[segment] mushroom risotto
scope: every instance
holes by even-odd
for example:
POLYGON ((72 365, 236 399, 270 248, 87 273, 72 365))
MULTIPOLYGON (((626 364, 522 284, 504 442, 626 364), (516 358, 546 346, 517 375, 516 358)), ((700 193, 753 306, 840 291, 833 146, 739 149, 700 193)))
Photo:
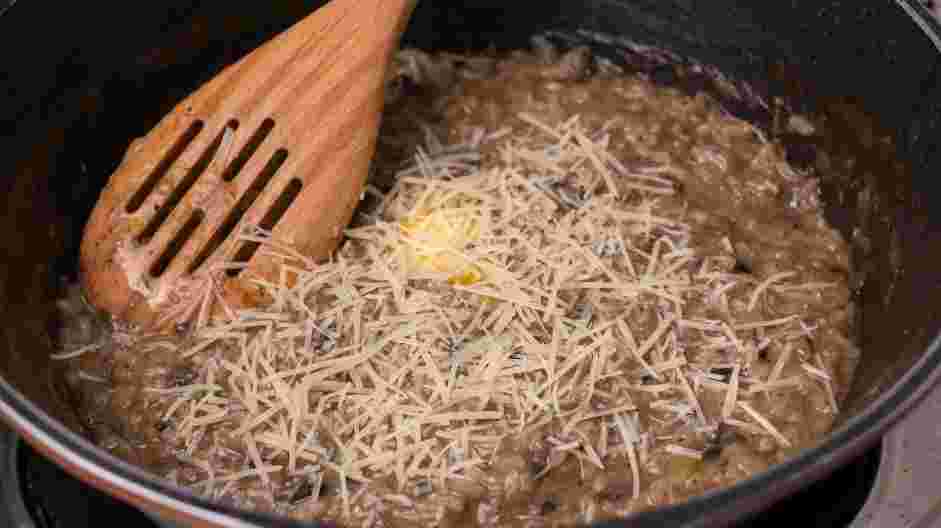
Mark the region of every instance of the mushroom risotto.
MULTIPOLYGON (((349 526, 564 526, 606 519, 675 502, 747 478, 819 441, 831 428, 858 356, 852 342, 849 246, 823 219, 815 174, 790 167, 781 148, 748 123, 728 115, 707 95, 690 96, 625 72, 579 48, 563 53, 538 45, 534 51, 466 56, 399 51, 370 184, 344 243, 328 263, 314 263, 271 241, 255 226, 241 226, 239 235, 281 259, 280 281, 254 282, 269 302, 252 310, 231 310, 217 292, 226 270, 205 271, 205 295, 183 310, 173 332, 147 333, 101 319, 84 305, 78 289, 60 303, 68 323, 59 338, 71 394, 96 444, 201 495, 239 507, 349 526)), ((813 133, 810 122, 792 122, 801 133, 813 133)))

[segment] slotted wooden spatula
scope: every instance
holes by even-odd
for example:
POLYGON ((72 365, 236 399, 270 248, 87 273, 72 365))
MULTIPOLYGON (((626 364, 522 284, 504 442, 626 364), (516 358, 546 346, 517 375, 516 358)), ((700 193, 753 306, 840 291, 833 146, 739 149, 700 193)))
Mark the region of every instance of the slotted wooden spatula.
POLYGON ((197 314, 205 317, 208 305, 242 307, 264 300, 249 278, 276 280, 276 259, 243 235, 250 226, 270 233, 272 243, 319 261, 336 247, 360 197, 373 153, 381 117, 385 74, 416 0, 334 0, 226 69, 178 105, 148 135, 135 141, 104 189, 83 234, 80 263, 83 283, 90 302, 121 320, 151 327, 181 322, 197 314))

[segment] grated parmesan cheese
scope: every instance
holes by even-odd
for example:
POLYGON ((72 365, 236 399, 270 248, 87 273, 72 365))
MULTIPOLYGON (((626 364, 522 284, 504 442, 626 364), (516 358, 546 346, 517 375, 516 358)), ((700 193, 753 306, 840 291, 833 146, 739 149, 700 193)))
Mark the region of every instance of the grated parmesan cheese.
MULTIPOLYGON (((823 385, 835 413, 832 379, 818 356, 797 375, 783 373, 800 359, 791 351, 793 339, 810 335, 799 314, 768 313, 759 302, 767 292, 823 290, 830 282, 783 283, 799 275, 785 270, 758 281, 712 268, 719 257, 700 257, 691 242, 697 236, 686 214, 661 205, 677 195, 674 178, 685 170, 659 159, 638 168, 628 167, 610 151, 611 135, 589 129, 577 117, 553 124, 531 114, 519 114, 514 126, 488 135, 481 130, 469 142, 448 146, 426 129, 427 142, 385 195, 367 186, 378 206, 364 214, 368 222, 346 231, 347 243, 330 261, 317 265, 252 225, 241 228, 240 240, 257 242, 281 263, 278 278, 253 282, 273 302, 261 308, 236 310, 224 305, 216 278, 208 275, 197 303, 176 309, 173 316, 195 321, 193 334, 178 354, 181 359, 202 361, 203 379, 185 386, 147 389, 168 402, 164 417, 192 455, 219 427, 243 445, 252 467, 217 468, 194 486, 207 490, 253 477, 270 491, 278 470, 315 475, 318 491, 327 475, 337 478, 344 515, 349 516, 370 500, 360 484, 389 480, 398 492, 384 500, 401 509, 415 506, 407 491, 419 498, 457 481, 480 478, 507 440, 550 429, 551 458, 540 478, 566 460, 583 468, 609 469, 622 452, 632 475, 632 499, 642 498, 642 470, 657 452, 703 461, 704 451, 676 444, 684 434, 697 439, 724 423, 750 433, 771 436, 783 448, 791 445, 751 395, 799 389, 809 377, 823 385), (750 371, 759 350, 781 350, 766 379, 750 371), (696 307, 704 302, 719 309, 706 315, 696 307), (486 163, 482 148, 496 154, 486 163)), ((53 359, 77 359, 95 346, 56 355, 53 359)), ((732 242, 725 236, 722 248, 734 254, 732 242)))

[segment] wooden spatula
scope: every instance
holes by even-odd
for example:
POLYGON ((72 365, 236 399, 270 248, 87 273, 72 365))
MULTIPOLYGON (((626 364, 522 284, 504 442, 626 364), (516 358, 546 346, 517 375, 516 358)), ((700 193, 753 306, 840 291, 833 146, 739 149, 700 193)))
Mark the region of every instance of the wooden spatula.
POLYGON ((163 326, 206 315, 207 305, 239 308, 264 300, 250 278, 276 280, 276 258, 243 236, 247 228, 269 232, 273 245, 317 261, 328 256, 336 247, 360 197, 374 150, 381 115, 385 73, 416 0, 334 0, 225 70, 178 105, 148 135, 134 142, 104 189, 84 231, 81 252, 82 281, 91 302, 121 320, 149 327, 163 326))

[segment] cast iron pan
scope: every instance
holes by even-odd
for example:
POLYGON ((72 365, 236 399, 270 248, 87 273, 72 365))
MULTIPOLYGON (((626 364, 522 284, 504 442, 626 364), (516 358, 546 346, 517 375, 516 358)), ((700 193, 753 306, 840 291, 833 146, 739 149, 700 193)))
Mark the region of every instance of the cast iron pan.
MULTIPOLYGON (((785 143, 794 164, 820 164, 823 151, 831 168, 823 189, 829 219, 853 242, 859 270, 860 342, 864 355, 841 422, 826 443, 735 487, 634 517, 622 524, 630 526, 718 527, 740 520, 847 463, 875 442, 939 377, 938 331, 941 326, 941 266, 941 208, 929 208, 935 176, 941 168, 940 28, 914 0, 856 2, 797 0, 758 3, 751 0, 562 0, 534 2, 428 0, 419 6, 405 42, 427 49, 513 48, 527 46, 529 36, 547 32, 563 47, 587 42, 600 54, 661 82, 713 93, 732 112, 751 121, 785 143), (779 134, 778 123, 793 111, 809 114, 823 133, 808 141, 779 134)), ((58 275, 74 273, 81 227, 101 187, 132 137, 144 134, 170 106, 218 69, 316 7, 317 3, 283 0, 267 2, 173 1, 137 4, 84 4, 21 0, 0 16, 0 135, 1 257, 0 295, 0 412, 33 446, 75 474, 140 507, 182 519, 231 526, 297 526, 289 522, 208 503, 100 452, 82 438, 80 422, 71 414, 48 359, 51 309, 58 275), (23 46, 36 40, 41 29, 43 46, 23 46)))

